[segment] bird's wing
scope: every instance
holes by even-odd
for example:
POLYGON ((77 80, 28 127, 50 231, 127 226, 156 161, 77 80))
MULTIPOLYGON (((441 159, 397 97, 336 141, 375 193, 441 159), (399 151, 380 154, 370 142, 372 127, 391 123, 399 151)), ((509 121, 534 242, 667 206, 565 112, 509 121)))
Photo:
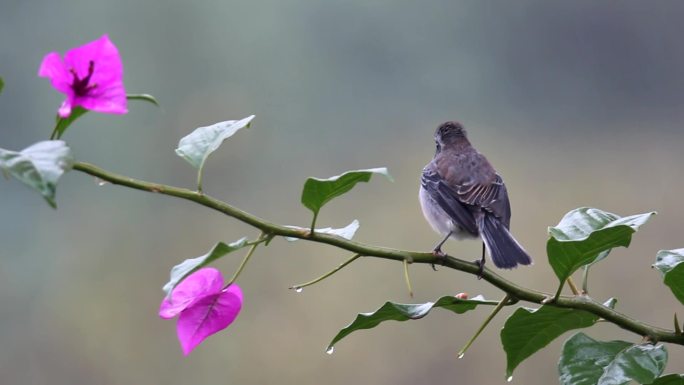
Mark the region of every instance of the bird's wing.
POLYGON ((496 172, 486 158, 471 147, 470 151, 452 152, 444 152, 435 157, 433 161, 433 170, 440 170, 440 174, 444 181, 456 194, 458 200, 465 204, 474 212, 483 211, 492 215, 501 221, 507 228, 510 220, 510 207, 506 188, 502 178, 496 172))
POLYGON ((478 207, 500 219, 507 229, 509 226, 511 211, 506 187, 500 175, 495 174, 492 180, 488 182, 467 180, 459 184, 452 182, 450 185, 457 195, 459 200, 468 205, 478 207))
POLYGON ((485 188, 482 189, 483 193, 479 197, 475 197, 475 201, 477 201, 479 206, 491 213, 500 220, 504 224, 506 228, 509 228, 511 213, 511 209, 506 187, 500 175, 496 174, 494 181, 485 188))
POLYGON ((456 224, 476 237, 479 232, 472 212, 461 199, 457 191, 451 188, 447 182, 433 169, 430 164, 424 168, 421 178, 421 185, 429 195, 452 220, 456 224))

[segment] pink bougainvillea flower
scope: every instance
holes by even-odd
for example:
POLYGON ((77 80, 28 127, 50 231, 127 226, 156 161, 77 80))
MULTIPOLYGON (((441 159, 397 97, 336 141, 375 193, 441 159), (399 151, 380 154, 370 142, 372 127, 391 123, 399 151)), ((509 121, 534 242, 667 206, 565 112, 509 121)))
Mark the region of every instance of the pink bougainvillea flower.
POLYGON ((184 355, 187 355, 206 338, 226 328, 235 320, 241 309, 243 299, 241 289, 236 284, 232 284, 227 288, 216 294, 203 297, 192 305, 181 312, 177 324, 177 333, 184 355))
POLYGON ((174 288, 170 295, 163 300, 160 306, 159 315, 161 318, 168 319, 172 318, 201 298, 218 293, 222 290, 224 283, 223 278, 218 270, 214 268, 203 268, 189 275, 174 288))
POLYGON ((66 99, 58 110, 59 117, 68 118, 74 108, 79 105, 85 109, 104 113, 123 114, 128 113, 126 94, 123 83, 123 66, 117 47, 112 43, 106 34, 97 40, 67 51, 63 60, 57 52, 50 53, 45 56, 38 72, 39 76, 49 78, 54 88, 66 95, 66 99))
POLYGON ((242 291, 238 285, 233 284, 223 289, 223 279, 219 271, 213 268, 203 268, 189 275, 173 289, 170 296, 164 299, 160 305, 159 316, 166 319, 179 315, 177 323, 177 335, 183 352, 186 356, 196 347, 208 337, 228 327, 236 318, 241 310, 243 299, 242 291))

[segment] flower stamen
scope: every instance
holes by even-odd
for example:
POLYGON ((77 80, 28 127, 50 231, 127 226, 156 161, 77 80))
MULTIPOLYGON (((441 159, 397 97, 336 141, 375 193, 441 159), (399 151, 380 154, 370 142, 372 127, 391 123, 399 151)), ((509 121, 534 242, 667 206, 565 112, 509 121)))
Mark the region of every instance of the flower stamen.
POLYGON ((95 64, 93 60, 89 61, 88 71, 87 75, 82 79, 81 79, 74 68, 70 68, 70 71, 73 77, 72 89, 73 89, 75 94, 79 96, 85 96, 91 90, 97 86, 96 84, 89 84, 91 78, 94 72, 94 66, 95 64))

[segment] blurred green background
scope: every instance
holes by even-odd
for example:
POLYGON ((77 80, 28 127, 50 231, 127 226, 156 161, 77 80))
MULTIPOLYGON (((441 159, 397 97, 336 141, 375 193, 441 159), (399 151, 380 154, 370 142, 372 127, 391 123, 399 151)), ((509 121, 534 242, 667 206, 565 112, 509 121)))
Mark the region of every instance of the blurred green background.
MULTIPOLYGON (((553 291, 557 283, 545 256, 546 229, 574 207, 592 206, 625 215, 654 210, 660 213, 636 235, 630 249, 619 249, 592 271, 590 293, 598 300, 618 297, 618 310, 658 326, 671 327, 673 312, 684 313, 651 265, 658 250, 684 247, 682 193, 684 86, 683 3, 678 1, 564 2, 530 1, 221 1, 185 2, 3 0, 0 4, 0 72, 7 84, 0 98, 0 148, 18 149, 48 137, 62 96, 36 74, 42 56, 51 51, 62 52, 108 33, 123 55, 127 91, 154 93, 163 108, 132 102, 128 116, 88 114, 64 135, 79 159, 134 177, 192 188, 195 172, 172 152, 180 138, 195 127, 256 114, 252 128, 240 132, 209 159, 204 184, 206 192, 274 222, 306 226, 311 215, 298 202, 306 176, 328 177, 349 169, 388 166, 396 183, 378 178, 323 208, 320 226, 342 226, 359 218, 358 240, 398 248, 428 250, 438 238, 423 220, 417 201, 419 172, 434 152, 432 132, 441 121, 455 119, 465 124, 472 140, 506 179, 513 204, 513 232, 535 258, 535 265, 501 274, 534 289, 553 291)), ((497 335, 506 317, 500 315, 461 361, 455 355, 490 311, 484 308, 460 316, 438 311, 418 322, 384 324, 372 331, 357 332, 339 343, 333 356, 323 353, 328 341, 359 312, 372 311, 387 300, 408 302, 400 263, 362 258, 330 279, 296 294, 286 288, 316 277, 350 256, 331 247, 277 240, 257 253, 239 280, 247 301, 237 321, 184 359, 176 339, 174 322, 160 320, 156 314, 170 267, 186 258, 206 253, 214 243, 258 234, 235 220, 185 202, 108 185, 101 187, 90 177, 74 172, 62 178, 56 211, 14 179, 0 184, 0 384, 493 384, 505 382, 505 357, 497 335)), ((468 275, 427 266, 411 267, 416 303, 463 291, 498 300, 503 293, 468 275)), ((563 337, 522 364, 515 372, 513 384, 557 384, 557 364, 563 337)), ((586 331, 593 338, 639 341, 638 337, 605 323, 586 331)), ((459 258, 474 259, 479 255, 479 242, 451 242, 444 249, 459 258)), ((684 372, 682 347, 670 347, 669 372, 684 372)), ((242 255, 234 255, 216 264, 227 275, 232 274, 242 255)))

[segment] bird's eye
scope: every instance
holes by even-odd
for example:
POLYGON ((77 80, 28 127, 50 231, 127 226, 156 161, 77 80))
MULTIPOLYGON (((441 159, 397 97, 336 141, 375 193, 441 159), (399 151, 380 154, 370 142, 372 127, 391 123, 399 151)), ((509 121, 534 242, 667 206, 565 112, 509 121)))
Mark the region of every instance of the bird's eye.
POLYGON ((440 152, 441 148, 441 147, 439 143, 436 143, 436 152, 440 152))

